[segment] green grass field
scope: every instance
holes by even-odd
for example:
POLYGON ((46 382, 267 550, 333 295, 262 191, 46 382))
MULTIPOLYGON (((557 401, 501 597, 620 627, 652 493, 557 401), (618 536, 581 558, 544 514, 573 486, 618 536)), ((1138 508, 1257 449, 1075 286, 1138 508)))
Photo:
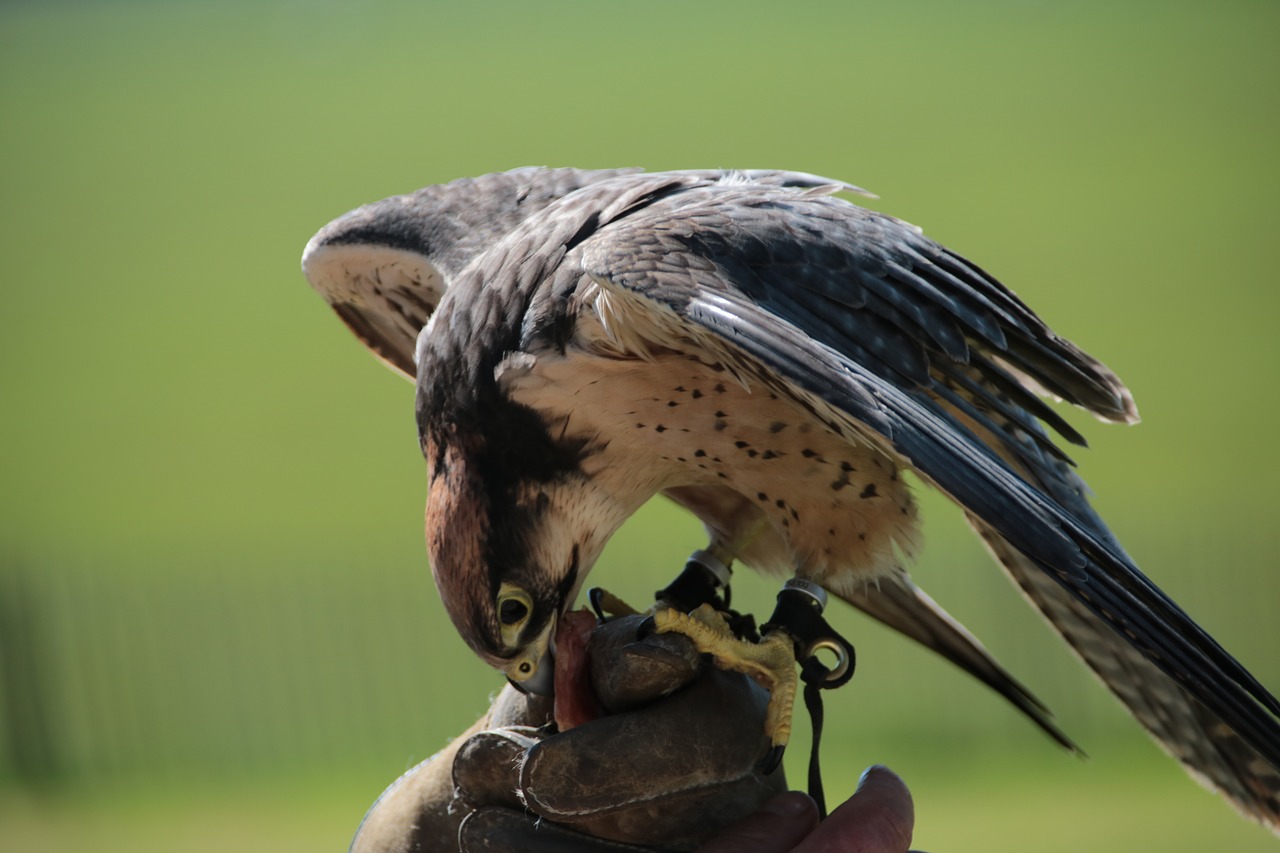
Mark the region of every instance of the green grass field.
MULTIPOLYGON (((525 165, 793 168, 846 179, 881 194, 873 206, 910 220, 1003 279, 1056 328, 1117 369, 1134 391, 1145 422, 1128 430, 1070 415, 1093 445, 1075 454, 1103 512, 1144 569, 1273 689, 1280 688, 1276 500, 1280 292, 1275 271, 1280 10, 1268 4, 944 2, 768 4, 301 3, 61 2, 0 4, 0 256, 6 264, 0 431, 0 850, 340 850, 379 788, 473 720, 499 682, 455 637, 431 589, 420 531, 425 478, 414 435, 411 388, 370 359, 302 280, 297 262, 306 239, 329 219, 363 202, 457 177, 525 165)), ((917 798, 919 848, 938 851, 1274 849, 1274 839, 1197 787, 1157 751, 1027 609, 942 499, 924 495, 927 547, 915 576, 1053 707, 1093 760, 1066 757, 980 687, 844 609, 834 621, 859 647, 859 675, 830 705, 825 762, 833 791, 849 787, 866 764, 883 761, 905 775, 917 798)), ((658 504, 621 531, 592 578, 626 597, 644 599, 701 543, 697 524, 658 504)), ((734 598, 763 612, 772 602, 771 584, 743 578, 734 598)), ((787 767, 803 779, 803 737, 787 767)))

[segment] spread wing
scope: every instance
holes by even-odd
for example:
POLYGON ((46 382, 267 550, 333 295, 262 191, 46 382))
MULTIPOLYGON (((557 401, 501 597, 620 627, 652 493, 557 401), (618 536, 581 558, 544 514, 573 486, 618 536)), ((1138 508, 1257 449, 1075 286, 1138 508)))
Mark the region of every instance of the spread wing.
MULTIPOLYGON (((642 171, 634 168, 596 170, 526 167, 429 187, 362 206, 330 222, 309 241, 301 262, 306 278, 362 343, 386 364, 412 382, 415 378, 414 352, 417 336, 437 307, 448 286, 470 262, 526 220, 579 189, 642 171)), ((813 187, 833 185, 831 180, 803 173, 761 170, 741 173, 756 182, 791 187, 813 187)), ((684 180, 719 177, 719 171, 697 170, 670 174, 684 180)), ((866 193, 853 185, 840 184, 844 190, 866 193)))
POLYGON ((331 306, 356 337, 390 367, 411 381, 415 380, 414 351, 416 339, 443 296, 450 281, 475 257, 529 217, 566 195, 589 184, 637 171, 633 169, 604 170, 552 169, 529 167, 431 186, 406 195, 395 196, 357 208, 326 225, 307 243, 301 265, 310 284, 331 306))
POLYGON ((595 310, 629 342, 689 352, 721 365, 746 383, 786 395, 852 441, 873 442, 960 504, 997 558, 1038 608, 1159 742, 1246 813, 1280 828, 1280 703, 1135 566, 1085 500, 1085 487, 1043 425, 1079 445, 1084 441, 1038 396, 1045 393, 1069 401, 1109 421, 1136 421, 1132 399, 1112 372, 1052 331, 996 280, 898 220, 851 205, 823 191, 753 186, 746 182, 659 187, 616 217, 606 216, 580 247, 582 269, 594 280, 595 310))

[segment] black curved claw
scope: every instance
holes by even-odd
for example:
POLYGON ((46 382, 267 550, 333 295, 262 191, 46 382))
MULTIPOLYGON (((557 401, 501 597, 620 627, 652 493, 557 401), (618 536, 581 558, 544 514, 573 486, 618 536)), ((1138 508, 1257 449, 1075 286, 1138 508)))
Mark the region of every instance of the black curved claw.
POLYGON ((761 774, 766 775, 772 774, 780 765, 786 748, 785 743, 780 745, 772 746, 757 763, 756 768, 761 774))
POLYGON ((636 640, 641 641, 652 635, 656 632, 656 619, 651 615, 641 621, 636 630, 636 640))
POLYGON ((608 621, 603 607, 603 603, 602 599, 605 592, 601 587, 591 587, 587 593, 588 601, 591 608, 597 617, 598 621, 602 623, 608 621))

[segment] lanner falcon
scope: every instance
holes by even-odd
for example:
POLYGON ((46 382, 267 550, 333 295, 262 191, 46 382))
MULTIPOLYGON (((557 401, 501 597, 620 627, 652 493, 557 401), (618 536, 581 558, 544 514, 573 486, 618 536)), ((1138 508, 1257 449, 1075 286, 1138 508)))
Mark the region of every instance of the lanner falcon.
MULTIPOLYGON (((853 205, 836 194, 859 188, 812 175, 779 171, 591 171, 532 168, 455 181, 360 207, 324 227, 305 248, 304 274, 358 337, 392 368, 417 381, 416 415, 430 475, 425 527, 434 580, 458 632, 479 656, 525 688, 543 689, 550 668, 551 638, 612 533, 658 492, 692 511, 707 526, 710 553, 768 572, 807 579, 967 669, 1049 729, 1043 708, 1001 668, 972 636, 913 584, 904 565, 918 548, 917 513, 903 470, 947 494, 1024 594, 1168 752, 1247 815, 1280 829, 1280 703, 1137 568, 1086 500, 1086 487, 1046 427, 1074 445, 1085 441, 1042 397, 1066 400, 1109 422, 1133 423, 1138 416, 1130 393, 1109 369, 1054 332, 996 279, 900 220, 853 205)), ((712 648, 721 663, 750 671, 753 648, 712 648)), ((762 679, 777 692, 795 673, 790 657, 762 679)), ((658 629, 679 628, 683 614, 662 612, 658 629)))

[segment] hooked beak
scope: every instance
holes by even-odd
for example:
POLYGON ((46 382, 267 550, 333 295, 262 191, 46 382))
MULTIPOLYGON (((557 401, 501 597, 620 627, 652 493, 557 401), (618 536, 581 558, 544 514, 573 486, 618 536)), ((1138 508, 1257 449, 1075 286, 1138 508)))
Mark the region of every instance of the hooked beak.
POLYGON ((546 629, 525 650, 522 654, 505 669, 508 682, 522 693, 545 696, 552 696, 554 691, 555 656, 554 641, 555 626, 557 620, 553 619, 546 629))

